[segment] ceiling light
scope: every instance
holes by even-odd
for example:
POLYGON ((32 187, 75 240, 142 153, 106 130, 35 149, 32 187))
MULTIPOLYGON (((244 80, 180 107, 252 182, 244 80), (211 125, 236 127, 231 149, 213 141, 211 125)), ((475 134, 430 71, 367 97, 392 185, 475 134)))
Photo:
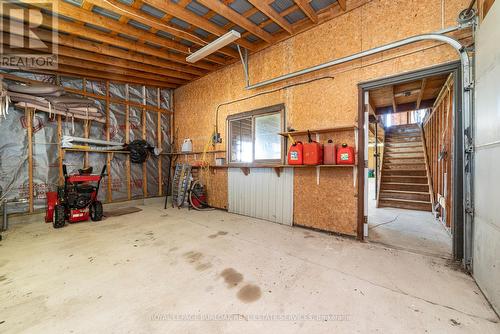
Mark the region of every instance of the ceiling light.
POLYGON ((200 60, 217 51, 227 45, 233 42, 241 37, 240 33, 234 30, 232 30, 227 33, 190 55, 186 59, 187 62, 194 63, 200 60))

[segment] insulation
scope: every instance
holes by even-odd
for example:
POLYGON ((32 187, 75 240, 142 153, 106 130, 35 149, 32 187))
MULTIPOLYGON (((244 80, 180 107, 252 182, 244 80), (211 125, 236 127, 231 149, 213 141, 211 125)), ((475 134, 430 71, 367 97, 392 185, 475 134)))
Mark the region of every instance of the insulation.
MULTIPOLYGON (((27 139, 25 111, 10 105, 8 118, 0 122, 2 137, 0 144, 0 189, 8 189, 11 183, 12 189, 5 198, 26 201, 23 203, 9 205, 9 212, 26 212, 28 208, 29 189, 27 139)), ((42 112, 36 112, 33 119, 33 177, 34 209, 43 209, 47 191, 54 191, 59 181, 59 165, 57 125, 57 118, 42 112)), ((109 199, 115 201, 128 199, 127 166, 129 156, 123 153, 107 154, 88 152, 65 151, 63 161, 67 165, 68 173, 74 173, 84 166, 85 160, 98 173, 110 157, 110 186, 112 193, 108 196, 108 178, 101 183, 99 199, 105 202, 109 199)), ((146 136, 153 146, 158 144, 157 131, 161 131, 162 148, 170 149, 170 115, 161 114, 161 123, 158 128, 158 111, 146 111, 141 107, 130 107, 130 140, 142 138, 142 116, 145 112, 147 127, 146 136)), ((107 109, 105 99, 89 98, 94 101, 98 110, 104 114, 109 110, 110 130, 110 139, 114 141, 126 142, 126 105, 112 102, 107 109)), ((106 81, 85 80, 68 76, 60 76, 60 82, 63 87, 82 91, 85 85, 86 92, 106 97, 106 81)), ((144 165, 147 176, 148 197, 159 195, 159 158, 152 158, 144 165)), ((158 106, 158 88, 145 87, 146 96, 143 95, 143 86, 133 85, 128 92, 136 103, 143 104, 145 97, 149 106, 158 106)), ((61 117, 61 134, 85 137, 85 123, 76 119, 61 117)), ((131 164, 131 195, 135 198, 143 197, 143 165, 131 164)), ((91 121, 88 128, 89 139, 106 139, 106 124, 91 121)), ((125 101, 127 96, 126 84, 109 82, 110 98, 125 101)), ((56 82, 56 76, 35 74, 19 71, 8 71, 8 73, 32 80, 39 80, 52 84, 56 82)), ((162 108, 171 108, 171 91, 163 88, 160 93, 160 104, 162 108)), ((168 164, 168 156, 162 156, 162 171, 166 179, 168 164)), ((4 80, 8 83, 15 83, 11 80, 4 80)))

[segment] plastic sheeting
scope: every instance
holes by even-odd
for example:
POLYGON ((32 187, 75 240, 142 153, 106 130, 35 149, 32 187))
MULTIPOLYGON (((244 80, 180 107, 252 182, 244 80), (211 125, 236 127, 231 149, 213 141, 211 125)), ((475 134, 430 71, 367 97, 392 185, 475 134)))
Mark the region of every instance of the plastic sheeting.
MULTIPOLYGON (((0 131, 2 140, 0 142, 0 187, 2 190, 2 196, 10 200, 28 200, 28 169, 27 138, 25 125, 24 112, 10 107, 8 116, 0 124, 0 131)), ((28 204, 22 204, 14 208, 9 205, 9 211, 14 212, 27 211, 28 204)))
MULTIPOLYGON (((0 187, 3 191, 10 190, 5 197, 11 200, 28 200, 28 184, 27 131, 25 126, 24 111, 11 106, 8 117, 0 123, 0 187)), ((33 161, 34 209, 45 207, 46 192, 55 190, 59 180, 59 166, 57 144, 57 122, 43 112, 36 112, 33 121, 33 161)), ((114 99, 126 100, 128 94, 129 100, 141 104, 146 100, 148 106, 158 106, 158 91, 161 108, 171 109, 172 94, 171 90, 109 82, 110 97, 114 99)), ((129 140, 142 139, 142 113, 146 112, 146 140, 153 145, 157 146, 158 113, 154 111, 146 111, 140 107, 129 107, 129 140)), ((126 171, 128 155, 116 153, 112 155, 110 172, 112 196, 113 201, 124 200, 128 197, 126 171)), ((166 189, 169 156, 162 155, 161 157, 151 157, 146 163, 148 196, 159 196, 159 171, 158 160, 162 160, 163 187, 166 189)), ((110 129, 110 140, 125 142, 126 105, 111 102, 109 107, 110 129)), ((131 164, 131 193, 133 198, 143 198, 143 164, 131 164)), ((62 134, 84 137, 84 121, 62 117, 62 134)), ((63 162, 67 167, 69 173, 75 172, 83 166, 85 153, 66 151, 63 162)), ((170 116, 162 114, 160 127, 162 152, 170 152, 170 116)), ((56 77, 52 75, 36 74, 20 71, 4 71, 23 78, 56 84, 56 77)), ((107 154, 89 152, 88 157, 89 165, 93 167, 97 174, 107 162, 107 154)), ((106 96, 106 85, 104 81, 85 80, 86 92, 106 96)), ((83 90, 84 79, 60 75, 59 80, 62 86, 76 90, 83 90)), ((91 121, 88 137, 98 139, 106 139, 106 125, 91 121)), ((29 203, 9 205, 9 212, 27 212, 29 203)), ((99 199, 107 201, 107 179, 104 179, 100 187, 99 199)), ((106 113, 106 102, 102 99, 94 99, 102 112, 106 113)))

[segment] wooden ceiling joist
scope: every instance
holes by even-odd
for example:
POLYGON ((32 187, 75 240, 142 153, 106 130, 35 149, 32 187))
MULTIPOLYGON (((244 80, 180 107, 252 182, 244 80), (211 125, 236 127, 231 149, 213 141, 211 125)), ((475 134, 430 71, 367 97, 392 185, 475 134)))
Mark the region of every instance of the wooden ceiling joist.
MULTIPOLYGON (((100 15, 92 14, 92 12, 67 3, 61 0, 58 0, 57 6, 54 7, 58 13, 72 18, 76 20, 97 26, 119 33, 134 37, 141 41, 148 41, 163 47, 177 51, 186 55, 188 55, 192 53, 189 47, 175 41, 164 38, 147 31, 133 27, 127 24, 123 24, 114 20, 100 15)), ((220 64, 225 64, 225 60, 220 57, 211 55, 205 58, 208 61, 220 64)), ((176 61, 178 61, 187 63, 184 56, 176 61)), ((22 1, 30 2, 30 0, 19 0, 22 1)), ((90 3, 94 0, 89 0, 90 3)))
MULTIPOLYGON (((144 53, 132 52, 107 45, 82 39, 69 35, 58 34, 57 39, 58 45, 62 45, 75 49, 75 52, 79 52, 83 50, 110 56, 129 60, 141 63, 157 66, 170 71, 169 73, 173 76, 179 77, 185 79, 194 79, 207 73, 205 70, 195 68, 155 57, 149 57, 144 53)), ((49 43, 53 42, 53 37, 51 31, 40 29, 32 29, 32 32, 41 40, 49 43)), ((11 24, 5 24, 6 33, 7 32, 13 33, 10 30, 11 24)), ((133 43, 130 43, 130 47, 134 47, 133 43)))
POLYGON ((337 0, 337 2, 340 7, 343 11, 346 11, 347 6, 346 1, 347 0, 337 0))
POLYGON ((100 80, 109 80, 117 82, 129 83, 166 88, 175 88, 179 85, 174 84, 145 79, 138 78, 115 74, 105 73, 107 72, 98 71, 87 69, 83 69, 66 65, 60 65, 56 71, 52 71, 36 69, 29 69, 30 72, 38 73, 61 74, 71 76, 76 76, 90 78, 100 80))
POLYGON ((305 0, 296 0, 294 1, 297 5, 306 15, 312 22, 317 23, 318 21, 318 17, 317 15, 311 6, 310 7, 309 1, 305 0))
POLYGON ((218 1, 206 0, 198 0, 198 2, 222 16, 243 28, 247 30, 256 36, 269 43, 274 43, 274 37, 270 34, 264 30, 258 27, 252 22, 229 7, 222 3, 218 1))
MULTIPOLYGON (((190 24, 207 31, 217 36, 221 36, 228 32, 221 27, 211 22, 204 18, 197 15, 181 6, 170 1, 158 0, 143 0, 143 4, 144 3, 151 6, 161 10, 169 14, 182 20, 190 23, 190 24)), ((253 44, 243 39, 240 39, 235 43, 246 48, 252 51, 256 49, 253 44)))
MULTIPOLYGON (((3 16, 24 22, 25 26, 35 24, 21 11, 10 10, 34 7, 44 8, 42 25, 29 28, 45 43, 55 43, 59 46, 60 70, 70 74, 87 76, 91 73, 97 78, 104 79, 110 76, 119 81, 126 82, 125 77, 129 77, 137 83, 156 83, 173 87, 184 84, 239 60, 239 55, 233 44, 241 46, 252 52, 256 52, 340 15, 365 4, 368 0, 341 0, 333 2, 318 10, 314 10, 310 0, 297 0, 282 11, 275 9, 272 0, 248 0, 245 10, 233 0, 199 0, 195 3, 191 0, 168 1, 164 0, 82 0, 78 1, 56 0, 18 0, 2 4, 3 16), (187 63, 186 57, 231 30, 244 30, 240 39, 195 63, 187 63), (298 11, 304 12, 305 16, 292 24, 288 16, 298 11), (281 29, 272 33, 268 32, 268 24, 278 24, 281 29), (59 16, 56 27, 53 19, 52 15, 59 16), (264 14, 254 23, 254 15, 264 14), (55 30, 57 38, 53 38, 51 30, 55 30), (48 3, 56 5, 46 7, 48 3)), ((21 31, 9 31, 10 24, 4 24, 5 30, 1 33, 22 35, 21 31)))
POLYGON ((425 92, 425 88, 427 80, 425 77, 422 81, 420 90, 419 95, 417 99, 416 108, 417 110, 421 108, 420 107, 424 92, 425 92))
MULTIPOLYGON (((270 4, 265 3, 260 0, 249 0, 249 1, 255 8, 259 10, 267 16, 273 21, 290 34, 293 34, 293 28, 291 24, 286 21, 286 19, 275 11, 268 5, 270 4)), ((249 16, 245 15, 243 15, 247 18, 249 16)))
MULTIPOLYGON (((170 53, 163 50, 159 49, 122 38, 120 38, 89 28, 84 27, 75 23, 59 20, 57 28, 60 31, 87 39, 89 39, 115 46, 127 49, 131 51, 143 53, 147 55, 153 56, 192 67, 196 67, 210 71, 216 70, 219 66, 202 61, 192 64, 186 62, 185 57, 179 54, 170 53)), ((8 12, 11 19, 20 20, 25 20, 25 16, 20 12, 10 10, 8 12)), ((47 24, 46 28, 50 29, 54 28, 47 24)), ((12 6, 7 3, 2 6, 12 6)), ((43 22, 50 22, 48 19, 43 22)))
POLYGON ((393 113, 397 113, 397 105, 395 93, 395 87, 393 84, 392 89, 392 101, 393 113))
MULTIPOLYGON (((103 8, 117 13, 123 16, 121 18, 131 19, 152 27, 154 29, 166 32, 174 36, 188 41, 194 43, 200 47, 207 45, 212 40, 205 40, 194 34, 171 26, 165 22, 142 11, 131 6, 128 6, 116 1, 110 0, 86 0, 86 1, 103 8)), ((219 52, 228 56, 235 58, 239 57, 238 53, 234 50, 228 47, 224 47, 219 50, 219 52)), ((134 4, 140 2, 136 1, 134 4)))
MULTIPOLYGON (((171 70, 150 65, 135 61, 130 61, 126 59, 119 58, 88 51, 80 50, 74 48, 61 45, 57 45, 57 51, 59 56, 63 56, 95 62, 110 66, 138 70, 146 73, 150 73, 163 76, 166 79, 181 79, 180 81, 176 80, 177 83, 190 81, 196 78, 196 76, 181 72, 171 70)), ((17 40, 20 44, 24 38, 21 36, 4 33, 3 36, 3 40, 7 41, 10 36, 11 42, 17 40)), ((25 41, 23 45, 28 45, 25 41)), ((50 43, 45 43, 50 47, 50 43)))

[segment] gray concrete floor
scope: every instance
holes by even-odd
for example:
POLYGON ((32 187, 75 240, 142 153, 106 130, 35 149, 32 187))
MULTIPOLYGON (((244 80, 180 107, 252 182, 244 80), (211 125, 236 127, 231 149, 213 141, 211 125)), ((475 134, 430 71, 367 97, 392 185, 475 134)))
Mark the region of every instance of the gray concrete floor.
POLYGON ((99 223, 79 223, 57 230, 40 221, 13 225, 0 244, 0 333, 290 333, 350 333, 354 332, 409 333, 500 333, 500 325, 496 316, 470 276, 460 271, 447 260, 287 226, 218 211, 205 212, 171 209, 163 210, 161 201, 142 206, 143 211, 125 216, 109 218, 99 223), (199 321, 196 317, 203 317, 209 321, 199 321))
POLYGON ((376 208, 375 185, 375 178, 370 178, 368 183, 369 187, 368 208, 368 221, 369 227, 368 240, 372 242, 376 242, 393 248, 446 258, 452 258, 452 241, 451 236, 441 222, 435 219, 430 212, 392 208, 376 208))

